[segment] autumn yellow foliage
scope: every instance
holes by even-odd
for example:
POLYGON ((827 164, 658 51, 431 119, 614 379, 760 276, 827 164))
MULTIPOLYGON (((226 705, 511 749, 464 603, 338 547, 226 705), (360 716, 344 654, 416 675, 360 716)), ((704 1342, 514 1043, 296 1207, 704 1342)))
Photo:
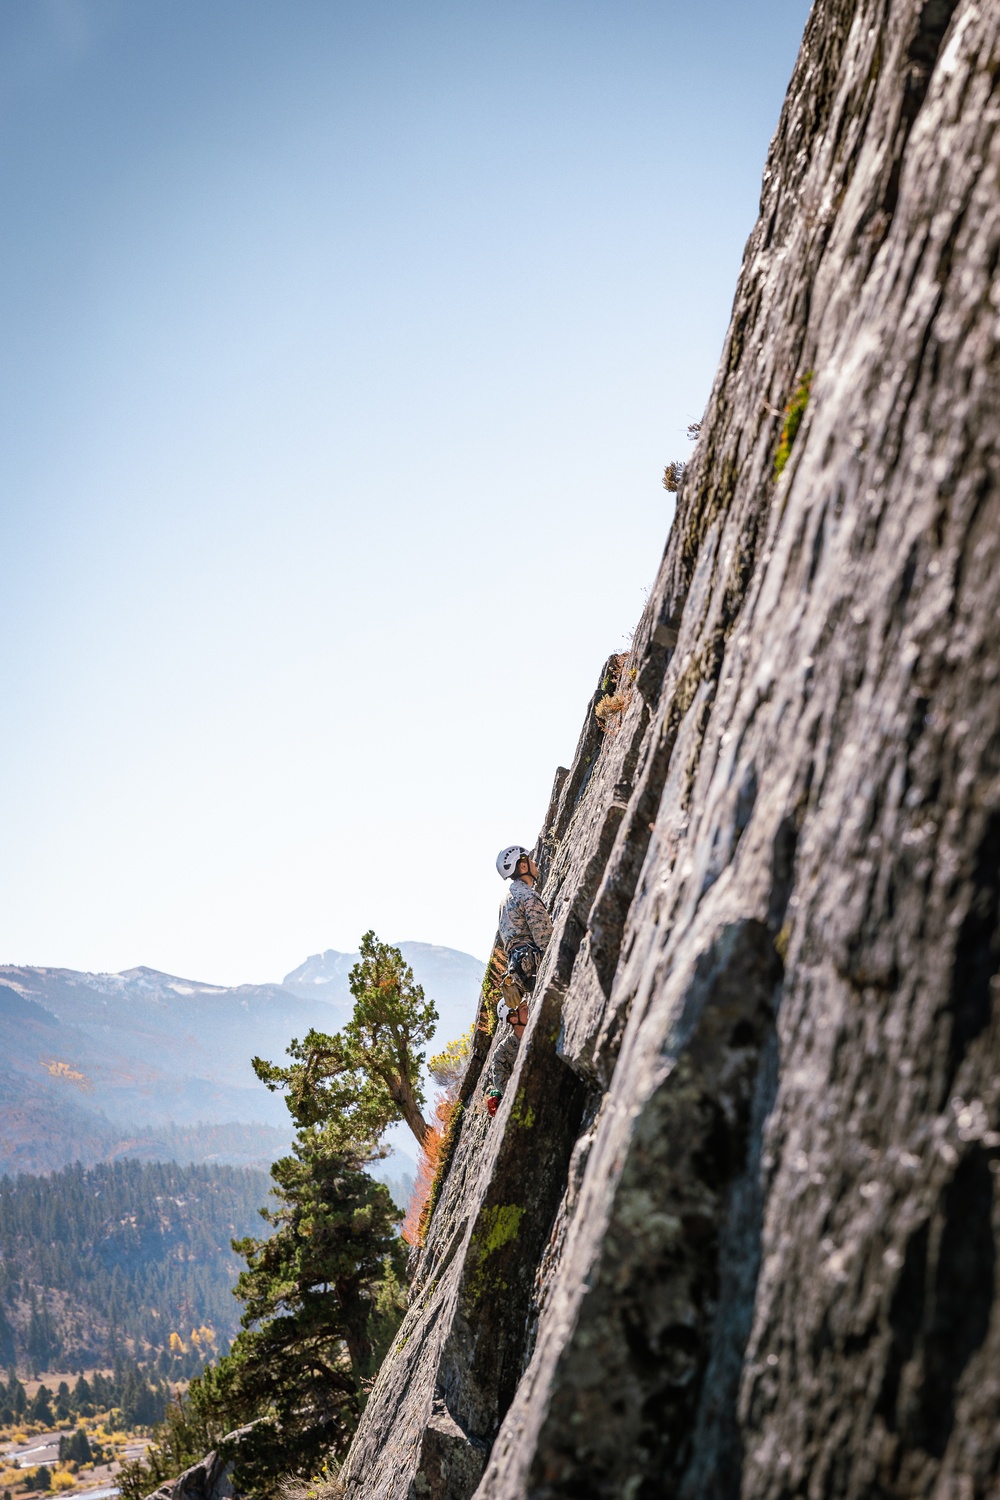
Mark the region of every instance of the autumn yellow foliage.
POLYGON ((40 1065, 53 1077, 66 1079, 84 1088, 90 1088, 90 1083, 86 1075, 73 1067, 67 1062, 55 1060, 42 1061, 40 1065))

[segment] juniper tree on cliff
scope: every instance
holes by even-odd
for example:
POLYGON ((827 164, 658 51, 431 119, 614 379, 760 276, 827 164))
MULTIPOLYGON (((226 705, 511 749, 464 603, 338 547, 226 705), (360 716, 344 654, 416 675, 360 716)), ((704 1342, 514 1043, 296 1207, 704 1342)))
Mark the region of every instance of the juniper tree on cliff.
POLYGON ((294 1040, 287 1052, 293 1061, 287 1068, 253 1058, 255 1073, 273 1090, 284 1089, 289 1110, 300 1127, 316 1126, 334 1118, 348 1122, 359 1135, 376 1137, 394 1120, 404 1120, 422 1146, 430 1128, 421 1111, 425 1100, 419 1077, 424 1049, 438 1018, 433 1002, 426 999, 398 948, 379 942, 371 930, 362 938, 359 962, 350 970, 350 987, 355 1003, 352 1019, 342 1031, 331 1035, 311 1029, 302 1043, 294 1040))

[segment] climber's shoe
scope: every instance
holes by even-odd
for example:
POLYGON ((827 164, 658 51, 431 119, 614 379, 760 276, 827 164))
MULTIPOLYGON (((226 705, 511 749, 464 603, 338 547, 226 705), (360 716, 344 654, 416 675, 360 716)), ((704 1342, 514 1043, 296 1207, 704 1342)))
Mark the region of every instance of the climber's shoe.
POLYGON ((495 1116, 497 1111, 501 1096, 500 1092, 493 1087, 485 1091, 485 1105, 487 1112, 491 1118, 495 1116))

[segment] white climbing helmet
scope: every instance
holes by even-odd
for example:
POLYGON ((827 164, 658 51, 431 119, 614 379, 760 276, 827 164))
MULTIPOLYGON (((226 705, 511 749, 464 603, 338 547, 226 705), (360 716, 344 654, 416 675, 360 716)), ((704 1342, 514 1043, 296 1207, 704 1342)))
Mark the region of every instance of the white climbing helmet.
POLYGON ((505 847, 498 855, 496 861, 496 868, 502 878, 509 879, 515 874, 519 860, 523 857, 530 857, 530 851, 519 845, 505 847))

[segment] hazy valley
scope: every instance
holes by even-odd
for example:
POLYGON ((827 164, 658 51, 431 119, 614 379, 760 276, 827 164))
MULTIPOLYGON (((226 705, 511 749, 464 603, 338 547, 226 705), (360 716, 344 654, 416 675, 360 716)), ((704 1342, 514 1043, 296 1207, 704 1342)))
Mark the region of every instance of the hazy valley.
MULTIPOLYGON (((311 1029, 337 1030, 350 1016, 349 972, 357 956, 330 950, 310 957, 279 984, 216 986, 139 967, 120 974, 93 974, 58 968, 0 966, 0 1045, 8 1062, 0 1081, 0 1173, 50 1172, 78 1160, 85 1164, 124 1157, 265 1167, 287 1147, 291 1134, 283 1101, 257 1081, 250 1063, 252 1055, 280 1059, 290 1041, 311 1029)), ((407 941, 399 947, 440 1014, 436 1040, 443 1043, 467 1030, 474 1018, 484 966, 470 955, 428 944, 407 941)), ((407 1174, 413 1163, 400 1161, 396 1170, 407 1174)))

